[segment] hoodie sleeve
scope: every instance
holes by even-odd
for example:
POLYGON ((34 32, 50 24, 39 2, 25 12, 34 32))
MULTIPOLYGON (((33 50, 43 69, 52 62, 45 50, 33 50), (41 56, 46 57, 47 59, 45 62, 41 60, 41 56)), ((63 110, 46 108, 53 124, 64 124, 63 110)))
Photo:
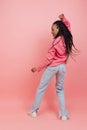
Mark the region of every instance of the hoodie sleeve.
POLYGON ((53 60, 54 56, 55 56, 56 50, 53 46, 52 48, 50 48, 43 62, 37 67, 36 68, 38 72, 45 68, 49 65, 50 65, 53 60))
POLYGON ((60 20, 66 25, 70 32, 71 32, 70 22, 64 17, 64 18, 60 20))

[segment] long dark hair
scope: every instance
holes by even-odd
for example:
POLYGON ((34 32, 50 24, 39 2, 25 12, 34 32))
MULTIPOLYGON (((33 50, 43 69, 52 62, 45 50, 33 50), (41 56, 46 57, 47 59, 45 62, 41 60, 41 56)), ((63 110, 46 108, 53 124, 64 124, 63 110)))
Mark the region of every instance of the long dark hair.
POLYGON ((66 47, 66 51, 67 57, 70 55, 76 54, 73 52, 77 52, 78 51, 75 47, 74 43, 73 42, 73 37, 71 33, 65 24, 60 20, 56 21, 52 24, 55 25, 59 28, 59 32, 58 33, 55 37, 56 38, 59 36, 63 36, 64 38, 65 43, 66 47))

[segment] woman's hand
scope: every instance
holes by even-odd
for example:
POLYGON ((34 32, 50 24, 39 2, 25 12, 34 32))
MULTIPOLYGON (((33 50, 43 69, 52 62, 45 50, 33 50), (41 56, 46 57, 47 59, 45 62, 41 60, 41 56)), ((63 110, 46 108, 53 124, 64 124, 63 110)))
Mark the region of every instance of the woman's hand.
POLYGON ((61 19, 65 18, 64 17, 64 14, 60 14, 58 17, 61 19))
POLYGON ((35 67, 31 69, 32 72, 36 72, 37 70, 35 67))

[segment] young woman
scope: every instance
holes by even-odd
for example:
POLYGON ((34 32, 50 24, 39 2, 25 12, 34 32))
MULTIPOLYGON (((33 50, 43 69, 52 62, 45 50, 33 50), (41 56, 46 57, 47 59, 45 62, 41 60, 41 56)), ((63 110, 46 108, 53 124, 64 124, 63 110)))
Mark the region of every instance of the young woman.
POLYGON ((69 56, 73 53, 72 48, 76 49, 73 43, 73 38, 70 29, 70 24, 66 18, 65 18, 64 14, 62 14, 58 16, 60 20, 56 21, 53 23, 51 28, 53 37, 54 37, 53 40, 51 48, 49 48, 47 55, 45 59, 39 67, 35 67, 31 69, 32 72, 41 71, 42 69, 46 69, 45 70, 43 74, 39 85, 36 94, 35 101, 33 105, 28 112, 32 117, 36 117, 37 115, 37 111, 39 110, 40 104, 41 102, 47 87, 50 81, 55 74, 56 78, 56 93, 59 101, 59 105, 60 109, 59 114, 60 119, 65 120, 67 120, 69 117, 69 115, 65 105, 64 87, 64 82, 66 71, 66 64, 69 56))

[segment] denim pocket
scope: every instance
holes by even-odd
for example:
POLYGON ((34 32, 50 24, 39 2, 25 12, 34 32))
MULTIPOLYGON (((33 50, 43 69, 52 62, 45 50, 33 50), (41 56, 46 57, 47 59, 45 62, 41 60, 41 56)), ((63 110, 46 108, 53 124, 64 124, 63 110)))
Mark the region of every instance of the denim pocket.
POLYGON ((56 71, 57 67, 58 66, 49 66, 46 68, 50 71, 56 71))
POLYGON ((65 64, 61 64, 60 67, 60 71, 64 73, 66 73, 66 65, 65 64))

